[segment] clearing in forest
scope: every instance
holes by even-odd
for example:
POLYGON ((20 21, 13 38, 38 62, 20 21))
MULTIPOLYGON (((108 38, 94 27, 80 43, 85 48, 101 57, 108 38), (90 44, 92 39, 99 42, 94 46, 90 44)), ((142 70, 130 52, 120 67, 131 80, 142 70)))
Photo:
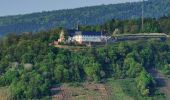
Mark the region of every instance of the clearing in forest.
POLYGON ((52 88, 51 91, 53 92, 52 99, 53 100, 166 100, 164 96, 160 95, 159 90, 158 93, 153 96, 149 97, 147 97, 140 95, 140 94, 137 88, 136 89, 135 79, 109 79, 104 83, 87 83, 89 82, 83 83, 75 83, 77 84, 72 83, 68 84, 64 84, 60 86, 52 88))

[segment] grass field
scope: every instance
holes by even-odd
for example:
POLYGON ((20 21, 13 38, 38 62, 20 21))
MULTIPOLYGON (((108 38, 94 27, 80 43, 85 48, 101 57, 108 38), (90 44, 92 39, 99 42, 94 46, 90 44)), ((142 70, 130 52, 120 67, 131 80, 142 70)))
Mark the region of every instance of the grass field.
MULTIPOLYGON (((106 83, 105 84, 97 83, 77 83, 80 85, 76 85, 64 84, 57 88, 58 91, 57 94, 53 95, 53 100, 63 100, 61 99, 68 100, 166 100, 165 96, 161 93, 158 91, 156 91, 153 95, 149 97, 145 97, 141 95, 140 94, 137 89, 136 86, 134 79, 120 79, 116 80, 112 79, 108 79, 106 83)), ((75 84, 73 83, 72 83, 70 84, 75 84)))
POLYGON ((10 92, 8 88, 9 87, 0 87, 0 100, 9 100, 10 92))
POLYGON ((113 88, 107 89, 110 91, 111 95, 110 94, 111 100, 113 99, 114 100, 166 100, 165 96, 157 90, 153 95, 149 97, 145 97, 141 95, 140 94, 137 89, 136 86, 134 79, 127 79, 117 80, 109 79, 107 83, 105 84, 108 85, 113 88))

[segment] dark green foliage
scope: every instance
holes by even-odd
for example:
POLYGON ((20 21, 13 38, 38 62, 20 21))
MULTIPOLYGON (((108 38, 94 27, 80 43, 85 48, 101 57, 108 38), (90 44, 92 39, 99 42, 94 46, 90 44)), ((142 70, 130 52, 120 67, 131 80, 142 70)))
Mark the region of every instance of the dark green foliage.
POLYGON ((28 34, 14 35, 16 34, 5 36, 0 43, 0 86, 9 86, 11 90, 13 99, 40 99, 45 96, 49 96, 52 85, 54 85, 66 82, 75 82, 92 81, 99 82, 103 79, 111 77, 116 79, 133 78, 137 78, 138 81, 136 82, 139 90, 143 95, 149 95, 154 88, 154 81, 147 71, 149 69, 155 67, 169 73, 170 55, 169 57, 170 47, 169 40, 164 41, 158 40, 152 40, 130 41, 122 42, 104 46, 100 47, 85 48, 77 52, 70 50, 56 48, 52 46, 49 46, 49 44, 53 39, 53 38, 57 39, 59 30, 61 29, 51 30, 48 32, 42 31, 35 34, 28 34))
POLYGON ((4 75, 0 77, 0 84, 1 86, 10 85, 13 81, 17 80, 19 75, 18 71, 16 71, 8 70, 4 75))
POLYGON ((170 20, 169 19, 170 17, 162 17, 159 21, 160 27, 162 32, 164 32, 170 34, 170 20))
POLYGON ((142 70, 142 65, 138 63, 132 58, 126 58, 124 62, 125 69, 126 67, 127 69, 127 76, 134 78, 135 77, 139 75, 139 74, 142 70))
MULTIPOLYGON (((14 32, 18 33, 23 32, 34 32, 42 30, 45 30, 57 27, 74 28, 78 21, 80 25, 92 25, 101 24, 109 20, 114 19, 119 19, 124 20, 134 18, 132 19, 140 18, 141 16, 141 2, 136 2, 134 3, 113 4, 107 5, 103 5, 91 7, 87 7, 75 9, 66 10, 62 10, 47 12, 38 13, 22 15, 13 16, 1 17, 0 20, 0 35, 6 33, 14 32)), ((170 9, 170 1, 168 0, 149 0, 144 2, 144 16, 147 18, 159 18, 165 15, 166 17, 169 13, 170 9)), ((136 25, 142 22, 132 23, 130 22, 125 27, 130 27, 128 25, 134 24, 132 25, 134 26, 124 31, 135 32, 137 31, 139 27, 140 26, 136 25)), ((162 27, 162 29, 166 29, 166 33, 167 31, 169 26, 166 25, 165 27, 162 27)), ((162 20, 164 21, 160 23, 165 23, 170 24, 164 20, 162 20)), ((154 32, 158 29, 153 28, 154 32)), ((112 30, 111 26, 108 30, 112 30)), ((123 28, 124 27, 119 27, 119 28, 123 28)))
POLYGON ((49 94, 50 91, 49 90, 50 80, 46 79, 42 79, 44 78, 39 74, 37 72, 33 71, 34 72, 23 73, 20 80, 18 81, 19 82, 15 81, 10 85, 10 87, 12 94, 12 98, 17 99, 27 98, 31 98, 35 99, 40 98, 43 94, 44 96, 49 94))
POLYGON ((162 70, 164 74, 169 75, 170 75, 170 64, 165 64, 167 65, 164 65, 162 70))
POLYGON ((146 72, 147 71, 142 71, 139 76, 138 76, 136 80, 137 86, 137 87, 142 95, 147 96, 145 95, 149 95, 153 92, 151 91, 154 86, 155 86, 155 82, 151 75, 146 72))
MULTIPOLYGON (((141 19, 126 20, 120 21, 122 20, 114 20, 114 19, 110 21, 108 21, 102 25, 86 26, 81 26, 80 29, 83 30, 97 31, 101 31, 102 30, 107 31, 108 35, 112 35, 116 28, 119 32, 117 33, 122 34, 126 33, 125 34, 129 33, 130 34, 145 33, 157 33, 162 32, 169 33, 170 31, 166 29, 165 31, 163 27, 161 30, 162 25, 163 26, 165 25, 160 24, 158 20, 149 18, 147 20, 146 18, 144 24, 144 28, 145 29, 141 30, 142 25, 141 27, 141 19)), ((170 25, 170 24, 166 24, 166 25, 170 25)), ((169 20, 169 18, 166 19, 169 20)))

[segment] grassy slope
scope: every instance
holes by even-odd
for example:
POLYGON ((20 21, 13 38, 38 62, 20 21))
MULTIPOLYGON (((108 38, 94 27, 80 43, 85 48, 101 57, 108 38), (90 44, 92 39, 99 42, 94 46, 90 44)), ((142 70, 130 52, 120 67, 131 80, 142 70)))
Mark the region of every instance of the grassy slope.
POLYGON ((122 81, 117 80, 119 81, 115 80, 116 81, 110 80, 109 80, 107 84, 109 87, 112 87, 108 89, 110 93, 110 98, 116 100, 135 100, 133 98, 126 94, 125 94, 123 89, 122 88, 120 83, 124 82, 122 81))
POLYGON ((110 87, 111 95, 111 99, 118 100, 166 100, 166 98, 162 95, 160 95, 162 94, 158 92, 160 91, 155 91, 157 92, 153 95, 155 96, 147 97, 141 96, 136 87, 134 79, 130 79, 118 80, 109 79, 107 83, 107 86, 108 84, 111 88, 110 87))
MULTIPOLYGON (((89 88, 84 87, 84 85, 82 85, 86 83, 76 83, 80 85, 77 86, 75 83, 71 83, 71 84, 75 84, 75 86, 67 83, 61 85, 61 88, 65 87, 64 92, 66 97, 73 98, 73 100, 86 100, 91 98, 93 100, 102 100, 104 98, 107 100, 166 100, 165 96, 163 95, 158 91, 154 92, 156 93, 149 97, 147 97, 143 96, 139 93, 137 88, 136 87, 135 80, 133 79, 115 79, 117 80, 112 79, 108 79, 108 81, 104 84, 102 85, 105 87, 107 91, 107 95, 105 95, 101 94, 101 91, 98 87, 96 90, 96 86, 100 84, 94 83, 90 83, 90 85, 86 86, 89 88), (102 96, 103 98, 101 98, 102 96)), ((56 95, 60 95, 63 93, 58 93, 60 94, 56 94, 56 95)))

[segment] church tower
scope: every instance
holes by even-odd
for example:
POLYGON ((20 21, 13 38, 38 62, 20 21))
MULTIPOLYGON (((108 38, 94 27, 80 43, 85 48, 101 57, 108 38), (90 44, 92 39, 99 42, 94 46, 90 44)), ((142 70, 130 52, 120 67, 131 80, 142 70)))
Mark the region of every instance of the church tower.
POLYGON ((59 37, 58 42, 65 42, 65 34, 63 29, 60 34, 60 39, 59 37))

